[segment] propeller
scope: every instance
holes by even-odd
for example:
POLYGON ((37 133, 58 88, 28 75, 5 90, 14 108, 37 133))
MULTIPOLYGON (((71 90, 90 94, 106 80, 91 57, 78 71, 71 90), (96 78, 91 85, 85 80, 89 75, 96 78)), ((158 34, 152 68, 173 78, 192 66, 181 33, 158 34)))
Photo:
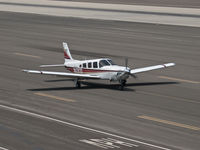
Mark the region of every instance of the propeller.
POLYGON ((128 58, 126 56, 125 61, 126 70, 128 67, 128 58))
MULTIPOLYGON (((125 61, 125 66, 127 70, 128 68, 128 58, 126 56, 125 61)), ((130 76, 131 76, 136 79, 138 77, 135 75, 130 73, 131 70, 128 71, 130 72, 128 72, 130 76)))

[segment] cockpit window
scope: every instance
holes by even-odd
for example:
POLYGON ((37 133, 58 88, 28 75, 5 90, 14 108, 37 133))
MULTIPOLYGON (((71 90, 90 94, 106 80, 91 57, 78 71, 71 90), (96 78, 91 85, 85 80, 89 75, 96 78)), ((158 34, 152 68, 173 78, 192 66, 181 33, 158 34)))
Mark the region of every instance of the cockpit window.
POLYGON ((106 60, 112 65, 117 65, 110 59, 106 60))
POLYGON ((99 65, 99 67, 108 66, 110 66, 110 63, 106 60, 100 60, 99 65))

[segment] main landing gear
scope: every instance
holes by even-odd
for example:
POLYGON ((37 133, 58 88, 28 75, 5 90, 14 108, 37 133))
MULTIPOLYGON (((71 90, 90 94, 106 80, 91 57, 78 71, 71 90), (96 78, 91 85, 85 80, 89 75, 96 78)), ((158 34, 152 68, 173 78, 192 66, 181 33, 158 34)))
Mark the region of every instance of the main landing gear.
POLYGON ((124 90, 124 86, 125 86, 127 81, 125 80, 120 80, 120 84, 119 88, 120 90, 124 90))
POLYGON ((75 86, 77 88, 81 88, 81 81, 80 81, 77 79, 74 80, 75 86))

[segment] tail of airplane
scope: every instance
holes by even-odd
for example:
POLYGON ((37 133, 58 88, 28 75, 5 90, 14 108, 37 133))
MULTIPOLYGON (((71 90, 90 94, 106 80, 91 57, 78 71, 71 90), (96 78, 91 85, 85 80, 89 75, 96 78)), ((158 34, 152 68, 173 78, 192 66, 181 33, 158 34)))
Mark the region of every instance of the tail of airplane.
POLYGON ((65 66, 65 62, 67 62, 73 60, 73 59, 70 53, 67 43, 63 42, 64 54, 64 60, 65 60, 64 64, 60 64, 48 65, 42 65, 39 67, 64 67, 65 66))
POLYGON ((65 62, 68 61, 73 60, 73 59, 69 50, 67 43, 63 42, 64 56, 65 62))

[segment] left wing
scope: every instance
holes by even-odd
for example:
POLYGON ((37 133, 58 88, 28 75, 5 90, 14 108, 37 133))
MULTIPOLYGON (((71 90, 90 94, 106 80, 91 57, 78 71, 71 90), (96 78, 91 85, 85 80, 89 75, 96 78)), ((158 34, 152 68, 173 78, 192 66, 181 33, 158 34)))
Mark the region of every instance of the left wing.
POLYGON ((53 65, 40 65, 40 67, 64 67, 66 65, 62 64, 57 64, 53 65))
POLYGON ((73 73, 59 72, 45 71, 31 70, 22 70, 23 72, 35 74, 50 75, 60 76, 65 77, 74 78, 89 79, 101 79, 99 76, 87 74, 81 74, 73 73))
POLYGON ((175 63, 169 63, 165 64, 152 66, 141 68, 131 70, 130 73, 133 74, 145 72, 158 69, 170 67, 175 65, 175 63))

